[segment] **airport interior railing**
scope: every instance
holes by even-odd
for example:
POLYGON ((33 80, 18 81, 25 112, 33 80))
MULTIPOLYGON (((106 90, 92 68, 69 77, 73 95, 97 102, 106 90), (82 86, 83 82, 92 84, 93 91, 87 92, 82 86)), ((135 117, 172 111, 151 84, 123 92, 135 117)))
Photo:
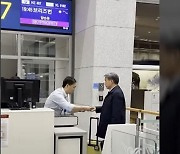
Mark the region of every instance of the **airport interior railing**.
POLYGON ((149 111, 150 110, 145 110, 134 108, 127 107, 126 110, 127 110, 139 113, 138 114, 138 118, 136 120, 136 135, 129 133, 120 131, 116 131, 118 130, 112 132, 112 153, 115 154, 116 154, 116 151, 118 152, 117 154, 121 154, 119 153, 126 154, 159 154, 160 149, 159 148, 159 112, 149 111), (155 118, 153 119, 143 119, 145 118, 144 114, 149 114, 155 116, 155 118), (120 150, 117 151, 117 146, 119 150, 120 149, 122 150, 118 151, 120 150), (116 139, 119 138, 119 140, 116 139))

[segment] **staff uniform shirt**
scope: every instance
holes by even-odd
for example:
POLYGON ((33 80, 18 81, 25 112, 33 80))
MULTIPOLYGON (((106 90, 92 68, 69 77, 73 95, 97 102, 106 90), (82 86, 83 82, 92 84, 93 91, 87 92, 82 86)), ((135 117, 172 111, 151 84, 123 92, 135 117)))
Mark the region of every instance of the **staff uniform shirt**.
POLYGON ((53 109, 55 112, 55 116, 61 116, 63 111, 63 110, 67 112, 71 112, 73 108, 75 105, 70 103, 69 99, 69 95, 65 93, 64 89, 63 88, 59 88, 57 89, 50 94, 45 103, 44 107, 53 109))

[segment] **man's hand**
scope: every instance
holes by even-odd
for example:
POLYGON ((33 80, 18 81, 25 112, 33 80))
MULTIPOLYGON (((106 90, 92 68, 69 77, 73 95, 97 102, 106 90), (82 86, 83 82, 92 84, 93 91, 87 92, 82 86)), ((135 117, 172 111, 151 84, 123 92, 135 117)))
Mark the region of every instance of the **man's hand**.
POLYGON ((83 112, 87 111, 91 112, 96 111, 96 107, 86 106, 81 106, 75 105, 73 109, 72 108, 72 113, 79 112, 83 112))
POLYGON ((91 112, 92 112, 96 111, 96 107, 91 107, 91 112))
POLYGON ((91 112, 95 111, 95 107, 87 106, 83 106, 82 109, 81 113, 82 112, 87 111, 91 111, 91 112))

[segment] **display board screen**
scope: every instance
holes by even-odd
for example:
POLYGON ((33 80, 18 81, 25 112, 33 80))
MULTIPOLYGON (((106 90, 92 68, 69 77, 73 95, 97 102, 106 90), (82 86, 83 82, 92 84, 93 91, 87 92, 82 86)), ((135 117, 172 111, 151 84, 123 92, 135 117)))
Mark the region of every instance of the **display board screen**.
POLYGON ((1 28, 4 29, 14 30, 27 31, 44 32, 68 34, 72 34, 72 1, 70 0, 16 0, 18 1, 10 0, 6 0, 6 2, 1 2, 1 28))

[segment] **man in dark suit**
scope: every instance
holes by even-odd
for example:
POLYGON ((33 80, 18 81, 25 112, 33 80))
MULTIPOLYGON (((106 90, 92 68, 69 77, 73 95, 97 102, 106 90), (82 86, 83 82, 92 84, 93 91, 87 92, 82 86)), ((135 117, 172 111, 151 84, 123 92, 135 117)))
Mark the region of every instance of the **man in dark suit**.
POLYGON ((161 89, 160 117, 160 153, 163 154, 180 154, 180 33, 174 31, 162 36, 161 43, 161 67, 160 71, 161 75, 161 84, 160 91, 161 89), (165 85, 165 82, 167 86, 163 86, 165 85))
MULTIPOLYGON (((126 115, 125 108, 125 100, 123 92, 119 86, 118 85, 119 81, 119 77, 117 74, 113 73, 109 73, 105 75, 105 85, 108 90, 109 88, 109 91, 105 98, 102 106, 98 106, 94 108, 94 111, 96 111, 96 113, 101 113, 100 116, 100 120, 97 131, 97 136, 104 139, 106 134, 108 124, 125 124, 125 113, 126 115)), ((101 144, 101 149, 103 146, 103 141, 101 144)))

